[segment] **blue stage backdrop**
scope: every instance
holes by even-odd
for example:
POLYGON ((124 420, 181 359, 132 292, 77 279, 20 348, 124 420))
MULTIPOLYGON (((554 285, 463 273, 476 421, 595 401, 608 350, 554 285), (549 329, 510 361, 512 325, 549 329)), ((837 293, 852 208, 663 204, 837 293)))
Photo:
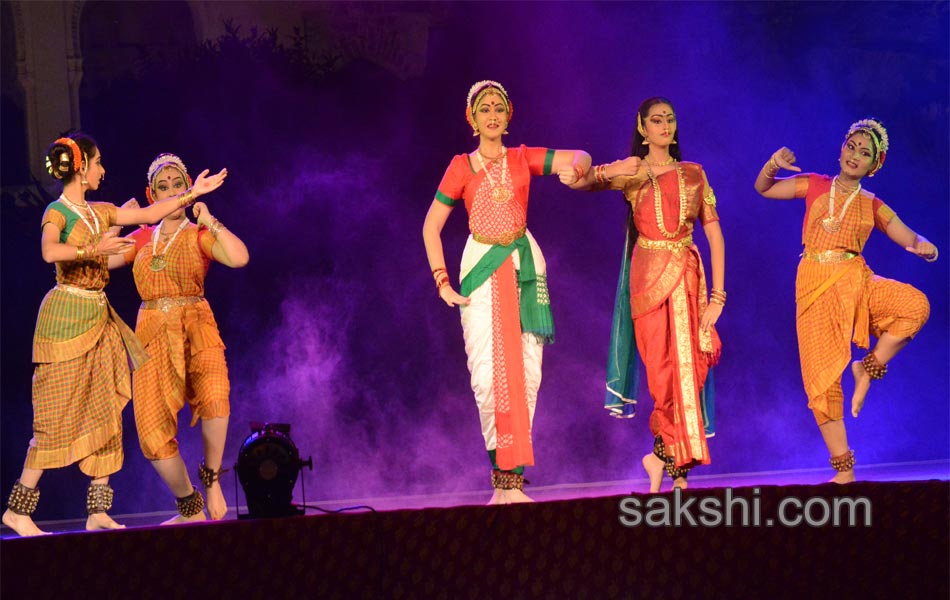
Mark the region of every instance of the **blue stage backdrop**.
MULTIPOLYGON (((637 104, 647 96, 666 95, 676 104, 683 159, 702 163, 717 195, 727 249, 727 305, 719 324, 725 352, 716 372, 718 424, 707 474, 826 467, 827 454, 803 393, 795 334, 794 280, 801 243, 802 201, 766 201, 753 191, 754 176, 776 148, 790 146, 804 171, 834 174, 844 133, 852 121, 874 115, 889 127, 891 149, 883 172, 865 184, 943 251, 940 261, 928 265, 875 231, 865 253, 874 272, 916 285, 931 299, 931 320, 872 389, 860 419, 847 418, 849 438, 860 464, 947 459, 948 449, 948 222, 948 6, 947 2, 853 3, 531 3, 385 4, 385 11, 422 11, 430 21, 422 72, 403 76, 364 60, 336 69, 305 69, 269 48, 249 47, 250 22, 219 49, 83 91, 83 128, 98 139, 109 177, 95 199, 121 203, 131 196, 144 197, 145 169, 157 152, 177 152, 192 170, 230 168, 226 185, 207 200, 215 215, 248 243, 252 262, 239 272, 213 264, 206 289, 225 339, 232 382, 232 418, 224 465, 233 465, 251 420, 288 422, 302 454, 314 456, 314 472, 306 475, 310 500, 487 489, 489 469, 469 384, 458 313, 437 300, 421 238, 423 218, 452 155, 472 151, 476 142, 463 118, 466 91, 477 79, 495 79, 506 85, 515 108, 507 144, 585 149, 598 165, 628 155, 637 104)), ((550 177, 532 183, 529 224, 547 257, 557 342, 547 350, 534 430, 537 465, 527 473, 534 485, 641 478, 640 457, 652 447, 647 421, 652 404, 644 388, 635 420, 609 419, 602 407, 611 309, 623 244, 625 207, 619 192, 573 193, 550 177)), ((18 208, 6 200, 2 207, 2 484, 4 497, 18 475, 31 432, 30 353, 34 315, 54 276, 39 256, 40 208, 18 208)), ((173 509, 170 496, 138 448, 130 407, 126 408, 125 467, 113 479, 116 513, 173 509)), ((84 479, 75 467, 43 476, 40 520, 83 515, 84 479)), ((452 281, 456 281, 468 217, 459 206, 442 234, 452 281)), ((132 324, 138 304, 129 271, 115 273, 108 290, 113 305, 132 324)), ((192 473, 201 457, 200 434, 184 411, 179 440, 192 473)), ((224 488, 230 504, 235 500, 229 474, 224 488)))

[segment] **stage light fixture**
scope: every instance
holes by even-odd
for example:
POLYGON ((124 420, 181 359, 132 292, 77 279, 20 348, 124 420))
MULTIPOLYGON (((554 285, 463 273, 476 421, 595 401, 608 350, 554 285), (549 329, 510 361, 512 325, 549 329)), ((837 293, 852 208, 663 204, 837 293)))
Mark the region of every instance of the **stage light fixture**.
POLYGON ((269 518, 301 515, 304 511, 292 504, 292 496, 299 472, 305 465, 312 470, 312 458, 302 461, 296 446, 290 437, 290 424, 250 422, 251 433, 244 442, 239 452, 236 470, 245 495, 249 515, 239 515, 239 518, 269 518))

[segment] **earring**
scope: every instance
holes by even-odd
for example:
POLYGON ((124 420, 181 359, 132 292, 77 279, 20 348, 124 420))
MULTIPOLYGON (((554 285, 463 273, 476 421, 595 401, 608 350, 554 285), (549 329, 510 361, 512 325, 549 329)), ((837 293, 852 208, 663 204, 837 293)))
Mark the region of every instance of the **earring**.
POLYGON ((475 129, 474 127, 473 137, 477 137, 479 136, 479 132, 477 126, 475 129))
POLYGON ((649 140, 646 138, 644 138, 644 142, 643 140, 642 145, 649 145, 649 140))
POLYGON ((675 138, 674 138, 672 142, 671 141, 671 145, 674 145, 678 143, 675 138))

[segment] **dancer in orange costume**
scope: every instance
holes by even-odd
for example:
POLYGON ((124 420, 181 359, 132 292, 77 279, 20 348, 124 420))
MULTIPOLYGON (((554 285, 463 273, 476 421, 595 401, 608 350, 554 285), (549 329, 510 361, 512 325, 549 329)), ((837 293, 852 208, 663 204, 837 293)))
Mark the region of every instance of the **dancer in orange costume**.
POLYGON ((14 487, 1 521, 23 537, 45 534, 31 518, 41 495, 37 485, 44 470, 78 463, 80 470, 92 479, 87 492, 87 530, 122 528, 107 514, 112 505, 113 489, 108 485, 109 476, 121 468, 124 458, 122 443, 122 410, 132 395, 128 358, 136 368, 148 358, 135 336, 110 305, 103 288, 109 283, 108 261, 127 250, 133 242, 108 230, 114 226, 156 222, 221 186, 227 174, 226 169, 211 177, 205 170, 192 187, 146 208, 119 208, 107 202, 88 203, 86 193, 98 189, 106 173, 98 146, 92 138, 79 132, 55 140, 46 153, 47 172, 64 185, 62 195, 45 210, 42 220, 41 250, 44 261, 55 264, 57 285, 46 295, 39 309, 33 346, 33 435, 21 475, 14 487))
MULTIPOLYGON (((204 458, 199 467, 199 475, 208 496, 208 509, 213 520, 223 519, 227 509, 220 482, 230 407, 230 386, 223 345, 211 307, 204 296, 204 284, 211 260, 236 269, 248 264, 249 254, 244 243, 213 216, 205 204, 198 202, 193 208, 197 223, 191 223, 183 209, 174 212, 154 227, 140 229, 130 236, 137 241, 135 247, 121 258, 133 265, 135 284, 143 301, 137 319, 136 332, 152 359, 135 373, 133 384, 135 417, 141 449, 176 498, 178 514, 165 524, 205 520, 204 499, 191 482, 177 443, 178 414, 187 402, 191 409, 193 427, 200 419, 204 444, 204 458)), ((192 184, 186 167, 178 156, 162 153, 151 164, 147 173, 147 196, 150 202, 173 196, 192 184)))
POLYGON ((848 445, 844 419, 841 374, 851 360, 851 342, 868 350, 870 333, 879 339, 871 352, 850 366, 856 384, 851 403, 852 417, 859 416, 872 380, 883 378, 890 360, 914 337, 929 317, 929 303, 925 295, 911 286, 875 275, 865 262, 861 252, 875 226, 906 250, 930 262, 937 260, 937 249, 933 244, 907 227, 887 205, 860 184, 865 176, 872 177, 882 168, 888 149, 887 131, 877 119, 864 119, 852 124, 847 133, 839 155, 839 172, 834 178, 816 174, 802 174, 783 179, 774 178, 780 169, 797 170, 794 153, 784 147, 777 150, 759 172, 754 188, 763 196, 774 199, 805 198, 803 234, 804 251, 796 279, 796 317, 802 376, 809 403, 829 452, 831 465, 837 472, 831 481, 842 483, 854 482, 854 452, 848 445))

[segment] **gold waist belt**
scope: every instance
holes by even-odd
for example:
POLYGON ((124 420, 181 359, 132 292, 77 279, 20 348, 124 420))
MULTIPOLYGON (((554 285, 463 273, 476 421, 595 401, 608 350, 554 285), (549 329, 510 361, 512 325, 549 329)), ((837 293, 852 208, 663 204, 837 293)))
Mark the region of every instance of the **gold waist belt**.
POLYGON ((802 255, 806 259, 821 263, 828 263, 830 264, 844 262, 856 258, 860 254, 850 251, 831 250, 827 251, 814 253, 805 251, 802 255))
POLYGON ((688 235, 682 239, 674 241, 662 240, 655 240, 646 238, 640 234, 637 239, 637 245, 647 249, 658 250, 656 249, 675 251, 690 247, 693 243, 692 235, 688 235))
POLYGON ((484 244, 508 246, 518 239, 525 235, 526 227, 522 227, 518 230, 502 234, 496 237, 485 236, 478 233, 473 232, 473 239, 478 242, 484 244))
POLYGON ((104 304, 106 300, 106 293, 102 290, 91 290, 66 284, 58 283, 56 288, 64 292, 84 298, 98 300, 100 304, 104 304))
POLYGON ((163 312, 168 312, 174 307, 179 307, 194 304, 203 301, 204 297, 194 296, 184 296, 180 297, 164 297, 156 299, 144 301, 141 306, 142 309, 151 310, 157 309, 163 312))

